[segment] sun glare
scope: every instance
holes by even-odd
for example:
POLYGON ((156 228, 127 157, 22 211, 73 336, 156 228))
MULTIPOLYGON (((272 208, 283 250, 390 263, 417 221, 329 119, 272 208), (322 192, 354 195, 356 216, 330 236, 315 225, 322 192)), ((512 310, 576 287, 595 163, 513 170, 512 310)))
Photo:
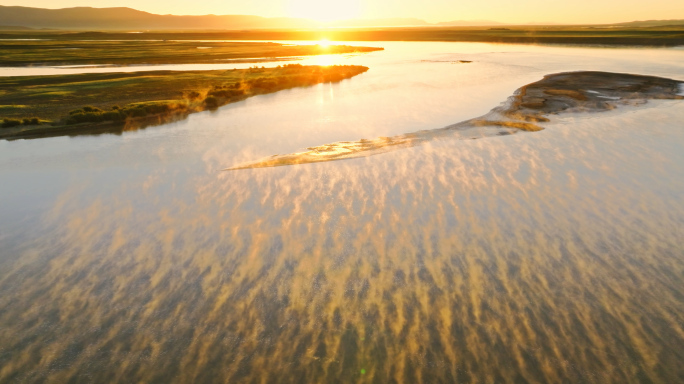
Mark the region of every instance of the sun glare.
POLYGON ((335 64, 338 58, 337 55, 316 55, 314 59, 315 65, 324 66, 331 66, 335 64))
POLYGON ((320 39, 317 44, 323 48, 328 48, 330 45, 330 41, 327 39, 320 39))
POLYGON ((360 17, 360 0, 289 0, 288 3, 288 9, 290 16, 295 17, 311 19, 323 23, 355 18, 360 17))

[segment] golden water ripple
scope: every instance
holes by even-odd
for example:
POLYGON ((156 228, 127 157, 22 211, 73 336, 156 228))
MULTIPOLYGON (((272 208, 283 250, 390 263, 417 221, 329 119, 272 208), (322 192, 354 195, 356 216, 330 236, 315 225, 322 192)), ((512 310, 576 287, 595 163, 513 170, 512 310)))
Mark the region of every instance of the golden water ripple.
MULTIPOLYGON (((3 250, 0 284, 0 382, 56 383, 129 382, 161 383, 188 382, 265 383, 269 382, 524 383, 675 383, 684 379, 684 261, 682 254, 684 207, 676 192, 684 190, 683 155, 669 146, 684 143, 684 134, 668 125, 678 117, 673 107, 656 111, 664 120, 650 124, 655 133, 624 127, 647 124, 651 115, 637 112, 596 120, 577 118, 535 135, 514 135, 501 140, 441 141, 380 156, 317 165, 233 172, 155 171, 106 191, 87 185, 64 192, 44 219, 44 227, 26 230, 26 239, 3 250)), ((227 160, 217 151, 206 157, 207 166, 215 171, 227 160)))

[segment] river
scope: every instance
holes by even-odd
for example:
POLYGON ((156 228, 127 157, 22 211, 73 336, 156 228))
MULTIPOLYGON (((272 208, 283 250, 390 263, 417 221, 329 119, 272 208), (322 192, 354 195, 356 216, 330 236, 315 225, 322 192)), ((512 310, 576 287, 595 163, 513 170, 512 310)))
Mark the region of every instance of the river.
MULTIPOLYGON (((442 127, 485 114, 511 96, 516 89, 551 73, 581 70, 624 72, 684 79, 684 52, 680 49, 623 48, 451 43, 378 42, 386 51, 300 60, 302 64, 360 64, 370 71, 348 80, 258 96, 173 123, 120 134, 0 142, 0 382, 474 382, 671 383, 684 380, 684 132, 684 101, 661 100, 601 113, 579 113, 552 118, 543 131, 473 140, 443 139, 421 146, 359 159, 264 169, 221 171, 235 164, 337 141, 367 139, 442 127)), ((70 68, 69 73, 121 68, 70 68)))

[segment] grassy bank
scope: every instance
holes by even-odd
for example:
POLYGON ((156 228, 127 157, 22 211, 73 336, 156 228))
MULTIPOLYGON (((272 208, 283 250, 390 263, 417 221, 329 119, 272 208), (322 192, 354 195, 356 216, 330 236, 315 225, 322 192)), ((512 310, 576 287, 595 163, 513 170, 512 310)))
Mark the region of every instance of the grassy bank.
POLYGON ((247 31, 197 32, 151 32, 134 34, 115 32, 44 32, 40 31, 8 33, 0 34, 2 39, 30 38, 57 39, 64 41, 73 40, 87 40, 91 41, 116 40, 131 41, 148 39, 161 41, 166 40, 315 40, 326 39, 332 41, 443 41, 542 44, 583 44, 650 46, 671 46, 684 45, 684 24, 660 27, 543 26, 467 27, 373 28, 269 31, 259 30, 247 31))
MULTIPOLYGON (((156 36, 161 41, 147 41, 147 35, 136 40, 118 41, 106 41, 102 40, 80 41, 69 40, 70 35, 57 35, 51 34, 48 40, 29 41, 23 40, 0 40, 0 66, 96 65, 175 64, 201 63, 212 64, 227 62, 258 62, 275 58, 377 51, 383 48, 345 46, 341 45, 286 45, 274 43, 248 42, 226 42, 166 41, 165 36, 156 36)), ((101 34, 106 39, 112 37, 107 34, 101 34)), ((26 38, 36 38, 29 36, 22 36, 26 38)))
POLYGON ((45 76, 11 77, 0 78, 0 138, 8 139, 96 133, 101 132, 118 132, 166 122, 185 117, 190 113, 211 109, 256 95, 274 92, 290 88, 344 80, 365 72, 368 68, 360 66, 304 66, 297 64, 290 64, 274 68, 254 68, 238 70, 202 71, 158 71, 127 73, 110 73, 45 76))

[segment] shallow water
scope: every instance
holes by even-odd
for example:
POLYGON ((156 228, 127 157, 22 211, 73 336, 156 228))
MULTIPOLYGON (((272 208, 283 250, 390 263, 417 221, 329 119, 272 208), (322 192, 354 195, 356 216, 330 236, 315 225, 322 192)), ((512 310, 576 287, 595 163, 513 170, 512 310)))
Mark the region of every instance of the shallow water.
POLYGON ((0 381, 15 382, 336 382, 676 382, 684 380, 684 249, 684 138, 682 101, 660 101, 622 110, 560 117, 539 132, 469 141, 444 139, 422 146, 366 158, 298 166, 226 172, 218 170, 249 160, 330 142, 368 138, 441 127, 484 114, 522 86, 553 72, 588 69, 683 78, 682 50, 573 48, 453 43, 383 43, 385 51, 339 59, 343 63, 369 65, 370 71, 347 81, 262 95, 169 125, 115 135, 0 142, 0 381), (457 60, 473 60, 471 64, 450 64, 457 60))

